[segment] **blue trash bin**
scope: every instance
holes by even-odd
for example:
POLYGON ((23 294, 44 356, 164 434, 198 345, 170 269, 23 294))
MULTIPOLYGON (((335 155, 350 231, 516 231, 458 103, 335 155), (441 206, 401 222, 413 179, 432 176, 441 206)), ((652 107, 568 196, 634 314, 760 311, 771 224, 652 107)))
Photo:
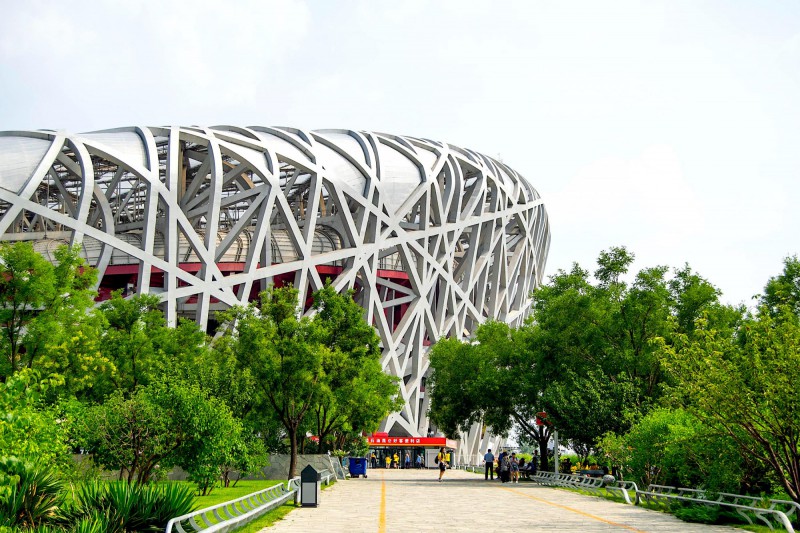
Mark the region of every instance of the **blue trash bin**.
POLYGON ((352 478, 356 478, 362 475, 365 478, 367 478, 367 459, 359 457, 349 457, 349 472, 352 478))

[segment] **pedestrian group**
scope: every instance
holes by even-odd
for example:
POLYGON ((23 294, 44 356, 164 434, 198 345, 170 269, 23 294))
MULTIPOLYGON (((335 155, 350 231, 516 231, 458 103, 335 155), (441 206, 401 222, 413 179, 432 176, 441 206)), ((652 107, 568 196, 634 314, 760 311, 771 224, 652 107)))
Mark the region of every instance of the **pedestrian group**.
POLYGON ((520 472, 524 470, 535 475, 536 469, 535 458, 526 466, 524 458, 517 458, 516 453, 509 454, 505 449, 496 459, 490 448, 484 456, 485 468, 485 480, 494 480, 496 471, 501 482, 519 483, 520 476, 520 472))

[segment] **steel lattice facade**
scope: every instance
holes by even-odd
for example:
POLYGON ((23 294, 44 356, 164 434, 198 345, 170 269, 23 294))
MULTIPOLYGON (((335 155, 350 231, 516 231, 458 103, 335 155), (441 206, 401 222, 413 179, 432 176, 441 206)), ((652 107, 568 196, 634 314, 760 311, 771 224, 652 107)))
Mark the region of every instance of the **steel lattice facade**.
MULTIPOLYGON (((100 298, 117 289, 158 294, 170 323, 185 315, 212 327, 215 310, 247 302, 269 284, 293 283, 300 291, 300 305, 329 278, 338 290, 356 288, 356 298, 382 338, 384 370, 401 378, 405 408, 387 418, 382 429, 395 436, 425 436, 429 431, 424 390, 428 346, 443 336, 466 337, 488 317, 517 324, 529 313, 530 293, 541 281, 550 239, 547 213, 538 192, 514 170, 490 157, 444 143, 403 136, 344 130, 306 131, 288 128, 250 127, 135 127, 80 134, 46 131, 0 132, 0 240, 34 240, 36 249, 48 256, 61 243, 81 243, 85 258, 100 271, 100 298)), ((481 447, 478 431, 467 440, 466 454, 481 447)))

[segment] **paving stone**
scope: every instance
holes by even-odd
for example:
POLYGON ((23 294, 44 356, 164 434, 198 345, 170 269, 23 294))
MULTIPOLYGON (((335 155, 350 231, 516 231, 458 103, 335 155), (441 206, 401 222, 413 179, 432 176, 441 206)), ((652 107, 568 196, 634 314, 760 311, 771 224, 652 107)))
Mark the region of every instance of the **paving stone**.
POLYGON ((322 491, 319 508, 298 508, 272 527, 263 529, 263 533, 286 532, 322 532, 326 533, 351 532, 404 533, 426 531, 477 533, 509 533, 537 531, 601 532, 622 531, 645 532, 726 532, 741 531, 734 528, 686 523, 668 514, 530 483, 504 484, 497 481, 484 481, 483 476, 461 471, 448 470, 442 483, 437 482, 438 470, 393 470, 377 469, 368 471, 369 477, 337 482, 332 488, 322 491))

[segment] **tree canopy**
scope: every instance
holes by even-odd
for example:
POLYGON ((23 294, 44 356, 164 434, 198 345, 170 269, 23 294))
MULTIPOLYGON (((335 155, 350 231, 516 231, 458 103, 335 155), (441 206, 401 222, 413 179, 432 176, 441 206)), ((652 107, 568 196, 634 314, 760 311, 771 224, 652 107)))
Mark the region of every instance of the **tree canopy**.
POLYGON ((314 294, 314 315, 304 318, 298 304, 298 291, 292 287, 270 288, 261 294, 259 300, 246 307, 235 308, 220 316, 234 327, 227 331, 228 339, 222 342, 219 349, 230 350, 237 360, 239 368, 250 370, 257 384, 261 403, 270 408, 285 430, 290 444, 290 478, 295 475, 299 431, 304 427, 315 427, 322 442, 331 432, 352 430, 360 433, 371 429, 396 406, 395 399, 399 392, 395 380, 380 371, 378 339, 374 331, 363 319, 363 310, 354 303, 351 294, 340 295, 328 286, 314 294), (312 412, 315 420, 308 419, 312 412))
POLYGON ((688 409, 698 418, 735 441, 741 454, 758 459, 769 465, 788 495, 795 501, 800 501, 800 398, 797 385, 800 380, 800 320, 789 305, 773 308, 764 305, 754 315, 748 316, 734 337, 711 327, 707 321, 700 320, 693 339, 684 334, 677 334, 675 345, 661 344, 667 367, 675 378, 677 394, 682 397, 688 409))
POLYGON ((708 316, 724 331, 732 331, 741 312, 718 303, 719 291, 687 266, 672 272, 664 265, 642 269, 626 282, 634 255, 621 246, 600 253, 593 277, 576 263, 570 271, 559 271, 535 292, 531 319, 518 330, 490 321, 478 328, 471 342, 441 341, 431 350, 432 381, 431 416, 448 434, 465 428, 481 419, 501 434, 514 425, 522 437, 539 443, 543 460, 552 429, 585 457, 596 447, 597 439, 607 432, 625 432, 639 418, 659 404, 667 384, 655 339, 670 339, 681 332, 692 337, 697 317, 708 316))
POLYGON ((86 265, 80 256, 78 247, 62 246, 55 251, 55 265, 34 251, 32 244, 25 242, 12 243, 0 243, 0 341, 0 381, 4 381, 24 368, 36 369, 48 373, 67 373, 79 383, 105 365, 92 339, 84 339, 87 312, 93 304, 94 289, 97 273, 86 265))

